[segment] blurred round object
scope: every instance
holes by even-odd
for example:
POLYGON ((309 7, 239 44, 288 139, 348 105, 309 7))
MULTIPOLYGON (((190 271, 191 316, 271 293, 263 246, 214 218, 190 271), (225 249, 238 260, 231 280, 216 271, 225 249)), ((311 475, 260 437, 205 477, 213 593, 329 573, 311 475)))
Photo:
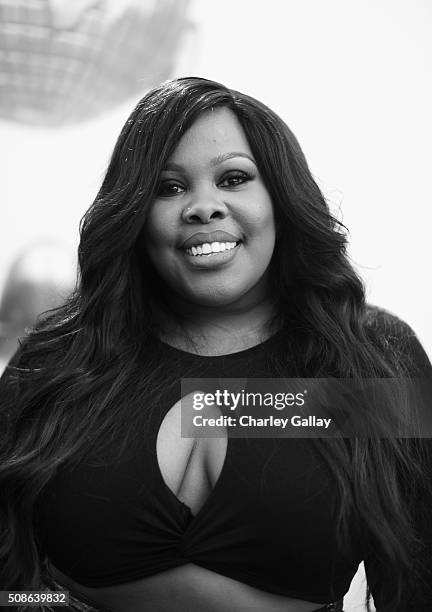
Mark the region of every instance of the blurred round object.
POLYGON ((77 265, 75 252, 68 246, 61 243, 45 241, 28 246, 12 263, 0 301, 0 337, 7 334, 16 335, 24 334, 25 329, 34 325, 38 316, 49 309, 60 306, 75 287, 77 276, 77 265))
POLYGON ((87 120, 133 97, 142 94, 151 87, 171 76, 178 48, 185 32, 190 25, 186 12, 190 0, 0 0, 0 117, 15 121, 37 125, 62 125, 87 120))
POLYGON ((0 301, 0 374, 18 347, 18 339, 25 335, 26 331, 34 326, 39 315, 64 303, 69 294, 74 290, 77 278, 77 264, 75 252, 70 246, 50 240, 46 240, 41 242, 31 245, 18 255, 11 265, 4 289, 0 301))

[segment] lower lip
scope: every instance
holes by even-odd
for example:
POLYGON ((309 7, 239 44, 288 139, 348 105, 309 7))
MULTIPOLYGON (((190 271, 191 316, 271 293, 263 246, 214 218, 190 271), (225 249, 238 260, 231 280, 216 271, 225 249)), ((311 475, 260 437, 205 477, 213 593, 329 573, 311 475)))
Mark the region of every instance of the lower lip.
POLYGON ((183 253, 189 265, 195 268, 206 269, 211 269, 220 267, 225 265, 233 260, 242 246, 240 242, 237 246, 231 249, 207 255, 198 255, 196 256, 190 255, 184 251, 183 253))

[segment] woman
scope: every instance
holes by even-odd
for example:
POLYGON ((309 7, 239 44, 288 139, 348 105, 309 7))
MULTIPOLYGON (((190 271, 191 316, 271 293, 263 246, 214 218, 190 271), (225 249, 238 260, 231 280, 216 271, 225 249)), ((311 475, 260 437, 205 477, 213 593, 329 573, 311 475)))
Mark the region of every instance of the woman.
POLYGON ((362 558, 378 611, 430 610, 431 558, 426 444, 391 438, 377 442, 366 438, 305 440, 182 438, 180 431, 181 378, 239 378, 316 377, 356 378, 430 376, 430 363, 409 327, 388 313, 365 305, 363 288, 345 255, 346 239, 312 177, 294 135, 277 115, 254 99, 202 78, 183 78, 162 84, 141 99, 121 132, 99 194, 83 220, 79 252, 81 283, 67 304, 42 322, 28 337, 2 379, 2 415, 7 426, 0 474, 3 539, 0 576, 3 589, 37 589, 41 583, 67 587, 76 596, 74 609, 101 609, 119 612, 142 610, 170 612, 174 610, 300 612, 337 610, 362 558))

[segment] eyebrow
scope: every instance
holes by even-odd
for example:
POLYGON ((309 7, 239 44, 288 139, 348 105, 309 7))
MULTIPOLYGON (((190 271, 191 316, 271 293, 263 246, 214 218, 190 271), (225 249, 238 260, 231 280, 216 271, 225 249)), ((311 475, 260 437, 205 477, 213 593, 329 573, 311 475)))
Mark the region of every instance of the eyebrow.
MULTIPOLYGON (((210 165, 214 167, 228 160, 236 157, 240 157, 245 158, 249 160, 256 166, 256 162, 253 157, 246 153, 242 152, 228 152, 230 153, 221 154, 215 157, 210 160, 210 165)), ((168 170, 173 170, 182 171, 183 167, 177 164, 173 163, 167 163, 163 170, 167 171, 168 170)))
POLYGON ((242 157, 248 159, 253 163, 256 165, 255 159, 246 153, 240 152, 229 152, 231 153, 222 154, 215 157, 210 160, 210 165, 214 166, 218 165, 225 161, 235 157, 242 157))

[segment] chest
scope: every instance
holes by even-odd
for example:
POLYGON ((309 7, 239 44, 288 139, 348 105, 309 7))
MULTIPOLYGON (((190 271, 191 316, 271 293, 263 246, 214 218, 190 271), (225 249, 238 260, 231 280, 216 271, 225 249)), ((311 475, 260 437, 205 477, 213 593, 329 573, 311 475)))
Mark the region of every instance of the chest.
MULTIPOLYGON (((157 468, 165 484, 172 493, 196 515, 203 506, 219 478, 226 458, 227 446, 227 432, 224 426, 212 431, 215 437, 207 438, 194 437, 193 425, 194 413, 193 408, 187 398, 177 402, 168 410, 158 430, 156 440, 156 454, 157 468)), ((214 407, 205 418, 216 418, 222 414, 214 407)))

